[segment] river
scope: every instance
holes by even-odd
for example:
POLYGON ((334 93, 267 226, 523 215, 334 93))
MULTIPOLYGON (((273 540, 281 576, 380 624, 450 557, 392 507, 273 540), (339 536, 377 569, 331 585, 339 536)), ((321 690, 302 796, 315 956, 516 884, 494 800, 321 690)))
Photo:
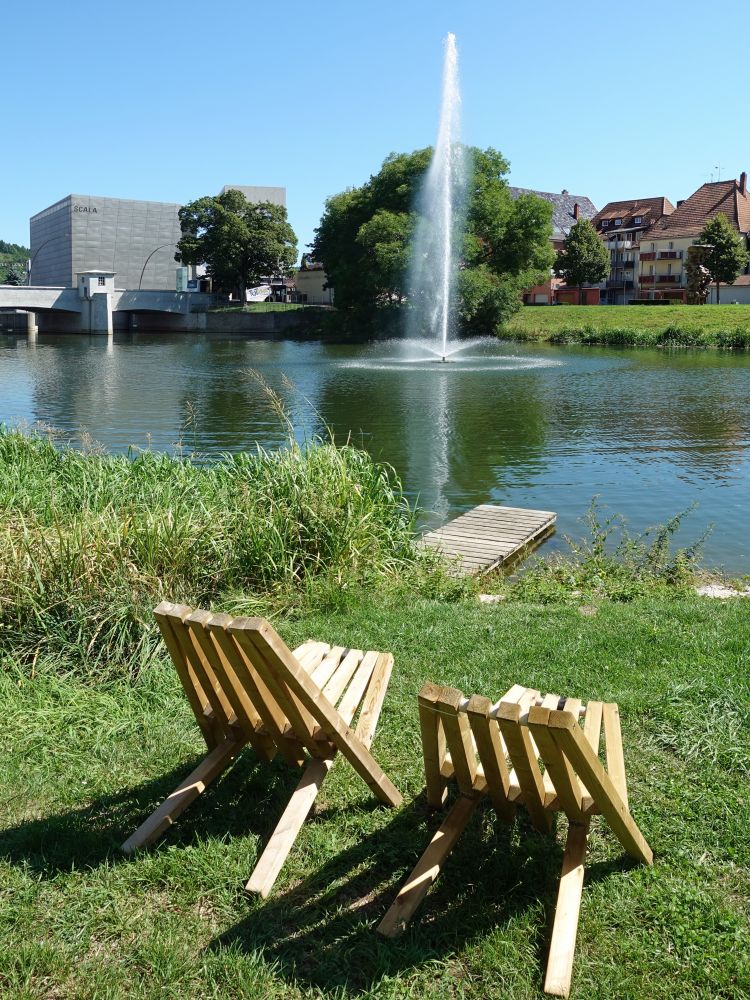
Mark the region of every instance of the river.
POLYGON ((47 426, 99 443, 114 453, 130 449, 179 450, 208 461, 226 452, 283 445, 285 434, 267 398, 247 372, 255 368, 284 399, 300 438, 332 431, 339 442, 349 439, 395 467, 410 499, 422 508, 422 524, 434 525, 477 504, 490 502, 558 511, 558 534, 544 549, 564 547, 563 535, 581 536, 581 519, 596 494, 608 512, 622 514, 634 534, 697 503, 681 529, 680 542, 690 543, 712 525, 702 561, 735 574, 750 574, 750 545, 747 528, 750 500, 750 356, 716 352, 628 350, 495 343, 465 351, 455 365, 403 360, 404 345, 349 346, 166 334, 120 334, 111 340, 81 336, 0 337, 0 422, 47 426))

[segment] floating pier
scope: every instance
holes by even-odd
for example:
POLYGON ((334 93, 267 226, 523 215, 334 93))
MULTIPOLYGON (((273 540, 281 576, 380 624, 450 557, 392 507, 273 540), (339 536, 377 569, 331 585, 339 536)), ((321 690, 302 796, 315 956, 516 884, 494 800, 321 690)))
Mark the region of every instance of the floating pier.
POLYGON ((420 541, 421 545, 438 550, 454 563, 457 575, 470 575, 488 572, 520 555, 527 547, 540 541, 554 530, 557 514, 553 512, 493 505, 480 505, 452 520, 442 527, 425 534, 420 541))

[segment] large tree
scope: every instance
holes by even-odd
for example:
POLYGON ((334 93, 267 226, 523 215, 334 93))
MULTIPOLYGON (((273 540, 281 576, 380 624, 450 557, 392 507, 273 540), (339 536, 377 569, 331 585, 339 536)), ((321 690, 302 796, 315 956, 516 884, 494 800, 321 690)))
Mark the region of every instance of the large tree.
POLYGON ((605 280, 610 270, 610 254, 592 224, 587 219, 579 219, 571 228, 563 243, 563 249, 559 252, 555 266, 555 273, 564 279, 568 286, 579 287, 579 304, 583 304, 583 287, 605 280))
MULTIPOLYGON (((406 154, 392 154, 365 184, 329 198, 312 246, 313 257, 324 264, 329 284, 335 288, 337 309, 360 319, 383 315, 383 311, 415 305, 415 291, 407 286, 411 244, 420 216, 419 191, 433 151, 429 148, 406 154)), ((458 316, 461 333, 490 333, 519 306, 521 290, 545 276, 555 259, 550 245, 552 205, 530 194, 513 200, 506 181, 508 163, 496 149, 466 151, 469 177, 465 230, 459 234, 458 316)))
POLYGON ((717 305, 720 301, 720 283, 732 284, 743 270, 747 267, 749 258, 744 239, 734 228, 725 214, 719 213, 708 222, 701 233, 700 242, 706 246, 702 261, 716 285, 717 305))
POLYGON ((21 245, 10 243, 0 240, 0 284, 11 284, 15 285, 24 284, 26 280, 26 268, 30 253, 29 249, 21 245))
POLYGON ((217 290, 237 292, 241 303, 245 302, 247 289, 270 277, 288 275, 297 258, 297 238, 288 220, 285 207, 268 202, 250 203, 240 191, 229 190, 219 195, 200 198, 180 208, 179 214, 182 236, 177 245, 176 261, 186 264, 204 264, 217 290))

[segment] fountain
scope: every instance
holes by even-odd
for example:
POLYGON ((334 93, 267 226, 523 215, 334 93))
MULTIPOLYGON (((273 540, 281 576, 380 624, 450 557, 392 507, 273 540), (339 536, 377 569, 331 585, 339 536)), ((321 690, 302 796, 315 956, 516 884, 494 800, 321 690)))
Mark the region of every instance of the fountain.
POLYGON ((409 316, 409 337, 420 335, 426 326, 428 336, 439 343, 439 362, 446 362, 450 352, 448 348, 455 302, 455 276, 466 214, 467 172, 465 151, 460 142, 460 95, 458 81, 458 58, 455 35, 448 34, 445 44, 440 121, 433 156, 418 198, 418 221, 414 239, 409 285, 411 299, 414 304, 409 316))

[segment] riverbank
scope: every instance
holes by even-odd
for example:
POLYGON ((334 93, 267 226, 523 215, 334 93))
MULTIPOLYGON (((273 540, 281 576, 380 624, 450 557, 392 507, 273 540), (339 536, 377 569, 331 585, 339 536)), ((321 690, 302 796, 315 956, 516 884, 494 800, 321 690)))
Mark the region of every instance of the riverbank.
POLYGON ((97 995, 136 1000, 240 995, 268 1000, 339 1000, 358 997, 431 1000, 448 996, 538 998, 565 831, 541 837, 521 818, 509 838, 489 807, 480 809, 404 939, 380 942, 373 930, 440 819, 425 810, 415 695, 426 678, 495 697, 515 682, 620 704, 632 809, 656 856, 653 869, 631 864, 602 820, 594 820, 571 997, 740 998, 750 991, 750 935, 745 907, 750 890, 750 687, 747 682, 750 623, 745 600, 718 602, 692 593, 693 553, 671 554, 667 527, 647 548, 624 543, 619 554, 607 554, 604 525, 592 514, 590 544, 554 566, 541 565, 515 582, 495 577, 481 583, 503 599, 482 605, 474 581, 455 581, 411 551, 411 516, 391 475, 354 449, 293 449, 284 456, 240 456, 210 469, 162 456, 83 456, 8 432, 0 434, 0 686, 6 734, 0 759, 0 949, 0 992, 10 1000, 97 995), (406 797, 399 811, 379 807, 347 766, 337 762, 269 900, 248 899, 240 890, 298 777, 283 766, 259 767, 250 751, 185 814, 154 849, 126 860, 117 847, 198 759, 202 742, 174 671, 153 626, 151 608, 161 597, 269 617, 290 646, 309 638, 393 651, 396 665, 372 751, 406 797))
POLYGON ((610 346, 715 348, 737 350, 750 350, 750 305, 691 306, 679 304, 660 306, 581 306, 523 307, 498 332, 499 338, 533 342, 545 342, 555 344, 585 344, 610 346))

